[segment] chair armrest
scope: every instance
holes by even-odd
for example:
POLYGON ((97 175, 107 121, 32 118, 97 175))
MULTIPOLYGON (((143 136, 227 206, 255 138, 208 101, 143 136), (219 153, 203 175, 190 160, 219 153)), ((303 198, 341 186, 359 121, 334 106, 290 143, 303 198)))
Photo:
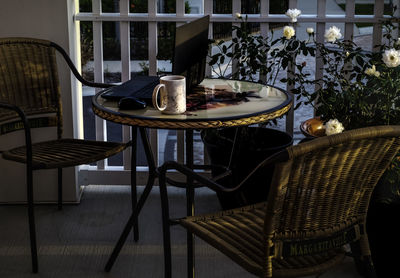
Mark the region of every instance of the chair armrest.
MULTIPOLYGON (((11 110, 15 111, 21 119, 22 124, 23 124, 25 136, 26 151, 27 157, 27 161, 32 161, 32 147, 31 134, 29 125, 28 120, 25 114, 22 110, 22 109, 15 105, 7 103, 1 102, 0 103, 0 108, 11 110)), ((27 163, 31 165, 33 163, 27 163)))
POLYGON ((80 73, 78 71, 69 56, 62 47, 57 44, 51 41, 50 45, 56 49, 63 57, 73 73, 78 80, 83 84, 87 86, 101 88, 109 88, 115 86, 115 84, 98 83, 89 81, 84 79, 80 73))

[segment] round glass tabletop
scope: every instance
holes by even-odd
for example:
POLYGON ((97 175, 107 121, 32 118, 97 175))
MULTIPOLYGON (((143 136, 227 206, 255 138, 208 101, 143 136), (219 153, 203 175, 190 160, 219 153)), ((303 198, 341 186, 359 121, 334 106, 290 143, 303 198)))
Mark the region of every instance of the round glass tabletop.
POLYGON ((290 108, 292 104, 292 99, 288 93, 280 89, 266 85, 246 81, 242 81, 221 79, 204 79, 202 83, 187 96, 187 110, 184 114, 176 115, 170 115, 164 114, 150 106, 144 109, 132 110, 120 110, 118 107, 118 102, 107 100, 101 97, 102 91, 95 95, 92 102, 95 114, 107 120, 123 124, 154 128, 169 128, 173 129, 194 128, 198 129, 204 128, 227 127, 246 125, 265 122, 280 116, 287 112, 290 108))

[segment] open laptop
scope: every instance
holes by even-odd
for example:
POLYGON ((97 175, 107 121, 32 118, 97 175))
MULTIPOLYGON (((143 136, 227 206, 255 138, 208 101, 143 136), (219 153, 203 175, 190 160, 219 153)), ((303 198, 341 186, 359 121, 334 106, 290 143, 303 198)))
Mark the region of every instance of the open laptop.
MULTIPOLYGON (((208 39, 209 17, 208 15, 176 28, 174 53, 172 63, 172 74, 177 75, 182 75, 186 77, 186 86, 188 95, 192 88, 200 83, 204 79, 205 75, 206 60, 208 49, 208 39)), ((152 105, 152 96, 153 90, 159 82, 159 76, 134 76, 132 79, 122 84, 105 90, 101 96, 106 99, 113 100, 119 100, 123 98, 132 96, 146 102, 147 105, 152 105)))

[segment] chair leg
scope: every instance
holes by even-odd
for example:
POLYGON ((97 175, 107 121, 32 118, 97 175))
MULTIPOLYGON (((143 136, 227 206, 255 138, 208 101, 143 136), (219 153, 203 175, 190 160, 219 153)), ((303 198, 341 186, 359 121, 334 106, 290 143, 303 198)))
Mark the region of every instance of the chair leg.
POLYGON ((364 258, 365 272, 365 277, 370 278, 377 278, 377 276, 375 268, 373 264, 371 256, 365 256, 364 258))
POLYGON ((364 245, 369 247, 368 242, 368 238, 364 234, 363 238, 358 241, 355 242, 350 244, 351 246, 351 250, 353 257, 357 270, 358 273, 364 277, 371 278, 376 278, 377 276, 374 265, 373 264, 371 256, 362 254, 361 247, 362 241, 364 241, 364 245))
POLYGON ((62 210, 62 202, 63 198, 62 193, 62 168, 58 168, 58 210, 62 210))
POLYGON ((38 260, 37 249, 36 234, 35 223, 34 214, 33 193, 33 174, 32 170, 30 166, 28 166, 27 173, 27 190, 28 212, 28 220, 29 224, 30 242, 31 252, 32 268, 32 272, 37 274, 38 270, 38 260))

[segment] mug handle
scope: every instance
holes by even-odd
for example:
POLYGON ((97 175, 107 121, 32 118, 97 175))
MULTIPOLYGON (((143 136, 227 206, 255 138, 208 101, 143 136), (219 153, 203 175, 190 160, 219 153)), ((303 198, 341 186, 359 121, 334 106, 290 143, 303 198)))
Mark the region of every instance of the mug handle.
MULTIPOLYGON (((165 86, 165 84, 159 84, 154 88, 152 96, 152 102, 154 107, 161 111, 165 110, 167 106, 165 102, 162 108, 158 105, 157 98, 159 92, 161 88, 166 89, 165 86)), ((163 102, 162 98, 161 100, 161 104, 163 102)))

